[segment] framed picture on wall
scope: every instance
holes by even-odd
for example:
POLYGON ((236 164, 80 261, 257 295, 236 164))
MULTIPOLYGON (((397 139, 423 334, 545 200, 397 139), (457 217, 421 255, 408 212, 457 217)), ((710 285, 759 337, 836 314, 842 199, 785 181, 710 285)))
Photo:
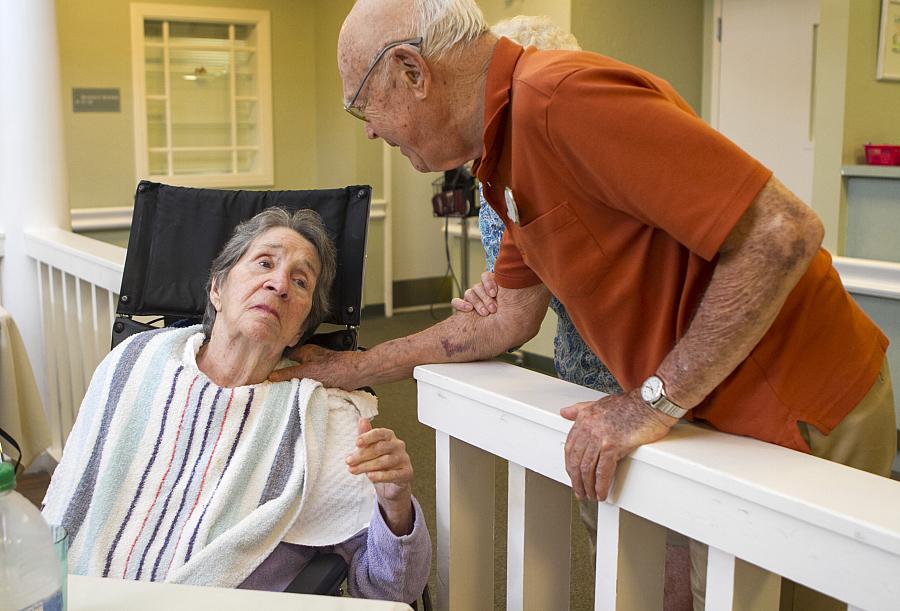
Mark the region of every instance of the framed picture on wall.
POLYGON ((900 0, 882 0, 881 25, 880 29, 877 64, 877 80, 900 80, 900 0))

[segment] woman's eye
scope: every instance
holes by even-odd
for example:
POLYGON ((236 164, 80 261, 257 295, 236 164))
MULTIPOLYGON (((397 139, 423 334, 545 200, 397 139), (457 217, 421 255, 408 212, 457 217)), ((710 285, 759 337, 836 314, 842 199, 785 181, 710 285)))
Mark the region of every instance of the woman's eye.
POLYGON ((307 284, 305 280, 301 278, 297 278, 296 280, 295 278, 295 283, 298 287, 302 288, 306 288, 307 284))
POLYGON ((270 260, 266 259, 261 259, 263 260, 258 261, 258 265, 264 268, 268 269, 272 267, 272 264, 270 260))

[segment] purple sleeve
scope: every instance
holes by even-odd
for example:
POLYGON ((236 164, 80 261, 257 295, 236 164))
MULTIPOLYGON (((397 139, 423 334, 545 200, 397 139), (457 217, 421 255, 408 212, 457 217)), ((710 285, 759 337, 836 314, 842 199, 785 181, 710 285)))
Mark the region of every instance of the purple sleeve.
POLYGON ((426 585, 430 570, 432 550, 430 538, 422 510, 417 500, 413 497, 414 517, 414 527, 410 534, 397 537, 386 524, 376 503, 368 530, 335 547, 335 551, 347 558, 349 563, 348 590, 352 597, 388 600, 409 603, 417 599, 426 585))

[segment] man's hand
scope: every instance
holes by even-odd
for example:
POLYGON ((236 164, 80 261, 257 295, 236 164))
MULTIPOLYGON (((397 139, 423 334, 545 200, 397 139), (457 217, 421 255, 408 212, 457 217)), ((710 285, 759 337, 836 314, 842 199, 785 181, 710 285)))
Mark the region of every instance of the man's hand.
POLYGON ((411 483, 413 476, 413 469, 404 442, 396 437, 392 430, 384 428, 373 429, 370 420, 360 417, 357 428, 358 436, 356 444, 357 448, 346 460, 350 472, 354 474, 365 474, 375 486, 377 497, 387 524, 396 535, 401 536, 408 534, 412 531, 414 519, 411 498, 411 483))
POLYGON ((317 345, 308 344, 296 348, 288 355, 290 359, 296 361, 299 365, 273 371, 269 376, 269 380, 275 382, 285 381, 294 378, 309 378, 320 381, 325 387, 335 387, 347 390, 354 390, 365 385, 357 377, 355 363, 360 353, 353 351, 333 351, 317 345))
POLYGON ((456 298, 452 299, 451 304, 454 310, 461 312, 471 312, 473 310, 483 317, 497 312, 497 302, 496 298, 498 293, 497 285, 494 279, 494 273, 485 270, 481 275, 481 281, 465 291, 463 298, 456 298))
POLYGON ((568 435, 565 447, 566 469, 571 479, 574 493, 578 499, 587 498, 602 501, 606 499, 610 490, 618 461, 638 446, 655 441, 664 437, 678 420, 650 408, 640 397, 640 388, 625 394, 605 397, 595 402, 578 403, 562 409, 560 413, 564 417, 575 422, 568 435))

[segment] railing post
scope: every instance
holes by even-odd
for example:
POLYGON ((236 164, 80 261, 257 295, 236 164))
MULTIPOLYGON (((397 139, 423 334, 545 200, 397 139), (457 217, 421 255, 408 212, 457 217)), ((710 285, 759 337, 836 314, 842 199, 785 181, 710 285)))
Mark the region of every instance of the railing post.
POLYGON ((538 611, 548 609, 563 610, 568 608, 570 581, 571 489, 567 486, 536 473, 514 463, 509 463, 507 554, 507 609, 538 611))
POLYGON ((494 573, 493 540, 494 493, 494 456, 437 430, 436 435, 436 504, 438 540, 437 561, 437 606, 442 611, 464 611, 491 610, 493 606, 494 573))
POLYGON ((706 611, 773 611, 779 608, 781 577, 737 558, 733 555, 715 548, 709 548, 705 607, 706 611))
POLYGON ((665 563, 665 528, 607 503, 598 503, 598 516, 595 605, 596 611, 655 611, 662 608, 663 598, 665 563))

